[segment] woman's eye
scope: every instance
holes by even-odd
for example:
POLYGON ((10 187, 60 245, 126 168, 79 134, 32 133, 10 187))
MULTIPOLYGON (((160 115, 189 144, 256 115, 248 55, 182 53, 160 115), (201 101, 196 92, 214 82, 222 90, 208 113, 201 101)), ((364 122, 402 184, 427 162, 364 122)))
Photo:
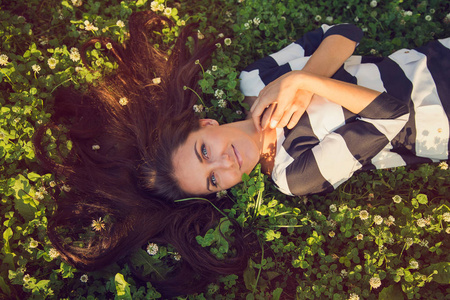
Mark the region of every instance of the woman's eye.
POLYGON ((217 187, 217 180, 214 174, 214 172, 211 176, 211 182, 214 187, 217 187))
POLYGON ((209 158, 208 155, 205 145, 202 145, 201 151, 203 156, 207 159, 209 158))

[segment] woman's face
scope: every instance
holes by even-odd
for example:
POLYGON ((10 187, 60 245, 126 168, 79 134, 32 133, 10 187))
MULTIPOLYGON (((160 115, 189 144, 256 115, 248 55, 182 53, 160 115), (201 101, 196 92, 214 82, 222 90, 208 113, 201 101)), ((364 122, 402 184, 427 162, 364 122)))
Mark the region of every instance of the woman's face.
POLYGON ((173 157, 174 173, 175 177, 179 184, 180 188, 188 194, 197 195, 201 195, 208 194, 229 188, 241 182, 243 173, 249 174, 259 161, 260 153, 257 134, 248 128, 248 122, 239 122, 222 125, 220 125, 214 120, 208 119, 200 120, 201 128, 197 131, 190 133, 185 143, 180 146, 175 152, 173 157))

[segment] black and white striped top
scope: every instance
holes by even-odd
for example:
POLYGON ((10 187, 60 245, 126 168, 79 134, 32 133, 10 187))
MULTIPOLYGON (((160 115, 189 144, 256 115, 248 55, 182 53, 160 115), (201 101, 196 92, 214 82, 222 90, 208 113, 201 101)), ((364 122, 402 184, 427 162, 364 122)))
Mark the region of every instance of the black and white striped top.
MULTIPOLYGON (((445 160, 449 158, 450 80, 450 38, 431 42, 424 46, 414 50, 402 49, 385 58, 352 56, 345 63, 336 73, 333 78, 384 92, 357 116, 346 109, 322 97, 315 97, 294 129, 277 129, 277 148, 272 178, 282 192, 292 195, 305 195, 332 190, 352 176, 355 171, 377 168, 388 168, 402 165, 445 160)), ((241 89, 245 96, 257 96, 262 88, 270 82, 289 71, 302 69, 310 56, 317 48, 325 37, 335 34, 344 36, 359 43, 363 33, 354 25, 342 24, 333 26, 324 25, 320 28, 306 35, 280 51, 253 63, 241 73, 241 89)))

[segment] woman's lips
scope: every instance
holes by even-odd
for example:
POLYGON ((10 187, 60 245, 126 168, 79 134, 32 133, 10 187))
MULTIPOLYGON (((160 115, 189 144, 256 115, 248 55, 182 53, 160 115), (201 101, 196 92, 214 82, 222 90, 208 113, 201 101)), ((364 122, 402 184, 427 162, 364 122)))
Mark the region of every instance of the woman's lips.
POLYGON ((241 169, 242 165, 242 158, 238 150, 233 146, 232 145, 233 149, 233 150, 237 159, 238 165, 239 165, 239 169, 241 169))

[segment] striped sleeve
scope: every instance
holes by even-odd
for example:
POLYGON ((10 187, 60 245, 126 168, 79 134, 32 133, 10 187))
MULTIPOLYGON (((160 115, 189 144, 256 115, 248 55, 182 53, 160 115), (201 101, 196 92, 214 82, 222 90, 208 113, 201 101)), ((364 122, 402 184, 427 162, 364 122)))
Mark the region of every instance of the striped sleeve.
POLYGON ((257 61, 250 65, 242 71, 240 76, 241 82, 240 86, 242 93, 246 96, 258 96, 260 90, 272 81, 290 71, 302 69, 308 59, 315 51, 326 37, 333 35, 340 35, 359 43, 362 37, 362 31, 354 25, 350 24, 340 24, 331 26, 327 25, 323 25, 319 28, 305 35, 281 50, 257 61))
POLYGON ((280 171, 285 172, 280 183, 280 175, 276 184, 283 187, 282 191, 288 194, 304 195, 330 191, 336 188, 364 166, 370 163, 371 159, 384 149, 405 125, 409 116, 409 109, 405 103, 383 92, 368 106, 364 109, 354 121, 345 124, 314 143, 309 140, 304 141, 300 135, 295 139, 287 138, 283 144, 284 149, 291 159, 289 164, 284 170, 274 170, 274 172, 280 171), (288 140, 292 141, 286 144, 288 140))

